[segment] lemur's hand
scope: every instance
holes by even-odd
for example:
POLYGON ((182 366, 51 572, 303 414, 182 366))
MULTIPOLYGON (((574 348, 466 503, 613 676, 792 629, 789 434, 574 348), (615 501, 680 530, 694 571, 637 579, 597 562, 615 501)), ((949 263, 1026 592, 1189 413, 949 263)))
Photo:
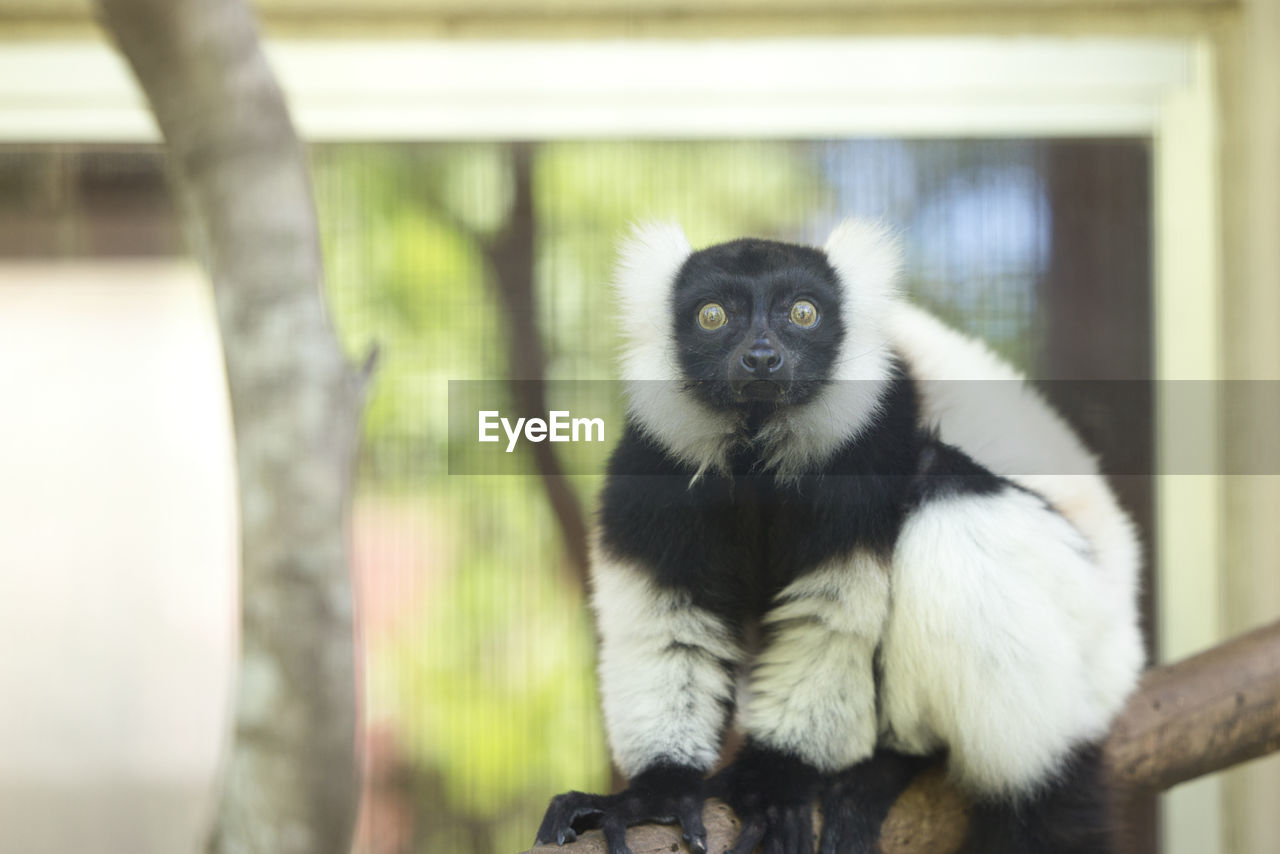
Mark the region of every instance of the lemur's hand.
POLYGON ((535 844, 564 843, 574 841, 580 831, 597 828, 603 829, 609 854, 632 854, 625 841, 625 829, 630 826, 648 823, 680 823, 683 837, 693 854, 705 854, 707 847, 706 834, 701 815, 705 796, 702 772, 686 767, 659 766, 636 775, 626 790, 614 795, 594 795, 575 791, 559 795, 552 799, 539 830, 535 844))
POLYGON ((801 760, 748 742, 733 763, 708 782, 708 794, 722 799, 732 807, 742 823, 739 838, 727 854, 751 854, 759 845, 764 854, 814 854, 812 808, 822 778, 819 771, 801 760))

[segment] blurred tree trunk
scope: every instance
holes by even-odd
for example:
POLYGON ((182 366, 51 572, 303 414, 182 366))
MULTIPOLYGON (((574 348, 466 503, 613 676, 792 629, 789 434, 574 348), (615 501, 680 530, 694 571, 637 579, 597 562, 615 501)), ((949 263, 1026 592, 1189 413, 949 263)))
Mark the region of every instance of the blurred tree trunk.
MULTIPOLYGON (((484 251, 494 277, 508 335, 508 378, 517 417, 546 417, 548 409, 545 391, 546 371, 546 353, 536 322, 534 278, 537 218, 534 200, 533 175, 534 146, 523 142, 511 145, 511 164, 514 193, 512 209, 505 227, 495 238, 484 244, 484 251)), ((588 539, 586 518, 581 503, 568 482, 553 445, 547 441, 530 445, 541 481, 562 536, 574 580, 583 592, 588 586, 588 539)))
POLYGON ((195 252, 209 270, 217 306, 237 444, 242 540, 242 646, 234 715, 234 734, 208 850, 283 854, 349 851, 358 800, 352 598, 346 551, 346 514, 366 378, 346 365, 328 325, 322 297, 318 234, 304 158, 280 91, 265 61, 251 14, 240 0, 100 0, 104 21, 137 75, 166 141, 171 178, 195 252))

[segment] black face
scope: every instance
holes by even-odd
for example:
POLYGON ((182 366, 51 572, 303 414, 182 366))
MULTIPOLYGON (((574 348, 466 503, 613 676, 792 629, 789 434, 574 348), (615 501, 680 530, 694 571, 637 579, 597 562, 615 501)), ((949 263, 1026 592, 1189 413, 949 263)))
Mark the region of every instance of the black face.
POLYGON ((682 267, 674 287, 675 337, 683 370, 697 394, 710 405, 723 409, 764 409, 806 402, 829 380, 844 333, 836 275, 822 252, 812 248, 756 239, 742 239, 694 252, 682 267))

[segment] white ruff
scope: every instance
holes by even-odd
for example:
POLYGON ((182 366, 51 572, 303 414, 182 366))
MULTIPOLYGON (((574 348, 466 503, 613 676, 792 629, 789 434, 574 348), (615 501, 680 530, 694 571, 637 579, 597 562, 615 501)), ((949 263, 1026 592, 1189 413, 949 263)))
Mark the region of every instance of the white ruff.
MULTIPOLYGON (((876 415, 880 398, 889 379, 890 358, 884 323, 897 302, 896 283, 901 264, 899 248, 886 229, 876 224, 850 219, 837 226, 823 248, 839 280, 847 334, 835 358, 832 382, 808 403, 784 409, 774 416, 758 436, 768 467, 784 477, 800 475, 819 466, 844 444, 858 435, 876 415)), ((698 400, 686 386, 676 350, 672 301, 675 280, 692 250, 681 228, 672 222, 637 226, 621 248, 615 281, 625 339, 622 367, 631 419, 679 460, 696 468, 698 476, 708 470, 726 471, 728 453, 737 436, 740 416, 715 410, 698 400)))
POLYGON ((686 389, 673 336, 675 319, 672 300, 676 276, 693 250, 682 230, 676 223, 654 223, 636 226, 621 248, 614 281, 624 339, 621 373, 627 389, 629 417, 680 461, 695 467, 699 475, 708 469, 725 470, 727 453, 735 434, 737 419, 706 406, 686 389))

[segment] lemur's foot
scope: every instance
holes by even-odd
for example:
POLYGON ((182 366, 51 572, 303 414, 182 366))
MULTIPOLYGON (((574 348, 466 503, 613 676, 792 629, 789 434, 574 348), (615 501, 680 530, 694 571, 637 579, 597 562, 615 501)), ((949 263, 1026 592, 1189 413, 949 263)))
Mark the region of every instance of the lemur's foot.
POLYGON ((879 750, 870 758, 848 769, 828 776, 824 784, 821 802, 823 820, 819 854, 870 854, 876 850, 883 822, 897 797, 909 786, 916 775, 935 761, 936 757, 914 757, 888 750, 879 750))
POLYGON ((575 841, 579 832, 599 828, 603 830, 609 854, 632 854, 625 841, 626 827, 648 823, 679 823, 683 837, 693 854, 705 854, 707 846, 705 829, 702 822, 702 809, 705 798, 702 773, 694 769, 662 767, 636 774, 627 790, 614 795, 596 795, 573 791, 559 795, 552 799, 538 832, 535 844, 563 843, 575 841))
POLYGON ((727 801, 743 823, 737 841, 727 854, 750 854, 759 846, 763 854, 814 854, 814 840, 812 811, 821 778, 817 769, 794 757, 748 743, 731 764, 709 781, 709 793, 727 801))

